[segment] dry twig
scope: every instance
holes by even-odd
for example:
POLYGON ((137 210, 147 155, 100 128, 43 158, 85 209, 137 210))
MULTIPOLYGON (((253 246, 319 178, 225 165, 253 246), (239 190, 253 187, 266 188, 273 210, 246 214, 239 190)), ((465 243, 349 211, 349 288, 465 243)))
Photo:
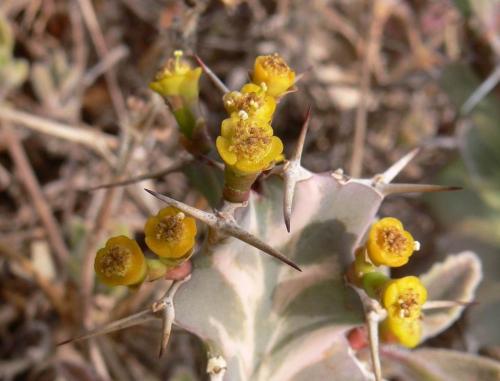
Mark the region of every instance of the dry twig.
POLYGON ((23 183, 44 226, 53 249, 56 256, 60 271, 64 272, 64 267, 69 258, 69 252, 63 237, 62 232, 49 206, 50 205, 45 198, 29 161, 19 139, 16 134, 10 126, 5 123, 3 123, 4 130, 3 134, 8 146, 9 151, 19 173, 19 178, 23 183))

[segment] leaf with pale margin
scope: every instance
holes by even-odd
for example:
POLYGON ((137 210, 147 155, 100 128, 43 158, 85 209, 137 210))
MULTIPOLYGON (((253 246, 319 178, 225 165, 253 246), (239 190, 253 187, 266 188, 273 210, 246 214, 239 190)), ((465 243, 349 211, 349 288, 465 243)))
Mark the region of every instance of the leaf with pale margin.
POLYGON ((236 218, 245 229, 277 248, 300 266, 304 272, 298 272, 260 253, 254 248, 232 237, 212 247, 206 247, 194 262, 194 270, 191 280, 180 289, 176 296, 176 323, 197 335, 206 342, 212 355, 224 355, 228 365, 226 380, 300 380, 309 375, 318 375, 327 372, 328 363, 337 364, 333 369, 354 369, 344 377, 339 373, 337 380, 364 379, 355 359, 348 353, 344 335, 347 330, 363 323, 362 308, 357 298, 343 282, 344 266, 352 260, 352 252, 373 219, 383 198, 381 194, 368 185, 352 180, 342 183, 327 174, 314 176, 297 184, 293 213, 294 229, 290 235, 283 224, 281 206, 282 184, 276 179, 270 179, 264 187, 263 195, 252 194, 249 204, 236 218))
POLYGON ((386 348, 381 352, 384 376, 389 379, 399 379, 407 381, 471 381, 475 380, 488 381, 496 381, 500 380, 500 363, 486 358, 456 351, 436 349, 422 349, 414 351, 409 351, 393 347, 386 348))
MULTIPOLYGON (((428 300, 447 300, 468 303, 473 301, 476 289, 482 278, 481 263, 477 255, 471 252, 463 252, 459 254, 448 256, 444 262, 437 263, 425 274, 420 277, 428 292, 428 300)), ((449 327, 459 318, 465 306, 458 305, 450 308, 436 309, 425 311, 425 315, 423 321, 423 335, 422 340, 435 336, 449 327)))

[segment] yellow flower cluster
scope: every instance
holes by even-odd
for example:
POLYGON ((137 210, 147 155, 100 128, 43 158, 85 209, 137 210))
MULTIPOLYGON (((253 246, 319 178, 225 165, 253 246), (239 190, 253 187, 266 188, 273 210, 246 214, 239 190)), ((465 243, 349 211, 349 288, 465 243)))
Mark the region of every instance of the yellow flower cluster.
POLYGON ((169 206, 160 210, 157 215, 149 217, 144 228, 146 244, 153 253, 157 255, 159 259, 146 259, 138 243, 134 240, 122 235, 110 238, 102 248, 97 253, 94 264, 94 269, 99 279, 104 283, 110 286, 124 285, 133 286, 140 284, 147 278, 151 280, 157 279, 168 270, 181 264, 191 257, 195 243, 195 239, 197 231, 195 220, 174 207, 169 206))
POLYGON ((221 132, 216 141, 217 150, 228 168, 239 176, 254 174, 266 169, 282 155, 283 145, 280 139, 273 135, 273 130, 270 124, 276 107, 277 98, 281 96, 294 84, 295 74, 278 54, 266 56, 259 56, 255 61, 252 83, 245 84, 240 91, 233 91, 225 95, 223 99, 224 106, 230 117, 222 121, 221 132))
POLYGON ((427 298, 427 291, 418 278, 414 276, 409 276, 399 279, 391 279, 381 272, 377 272, 376 266, 400 267, 406 264, 418 245, 409 232, 404 230, 403 224, 396 218, 390 217, 379 220, 371 226, 366 244, 356 250, 355 258, 347 275, 353 284, 364 289, 368 295, 379 300, 387 312, 387 317, 381 324, 381 333, 383 338, 388 341, 397 342, 407 347, 412 348, 419 344, 422 332, 421 321, 421 309, 427 298))

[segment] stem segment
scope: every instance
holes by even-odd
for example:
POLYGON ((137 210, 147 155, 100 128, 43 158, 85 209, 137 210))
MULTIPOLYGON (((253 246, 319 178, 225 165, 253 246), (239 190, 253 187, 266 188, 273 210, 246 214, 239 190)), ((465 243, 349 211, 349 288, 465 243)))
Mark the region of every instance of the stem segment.
POLYGON ((251 188, 251 187, 257 178, 259 173, 243 175, 239 175, 235 173, 232 169, 226 166, 224 174, 224 181, 223 198, 227 201, 234 203, 242 203, 248 200, 251 188))

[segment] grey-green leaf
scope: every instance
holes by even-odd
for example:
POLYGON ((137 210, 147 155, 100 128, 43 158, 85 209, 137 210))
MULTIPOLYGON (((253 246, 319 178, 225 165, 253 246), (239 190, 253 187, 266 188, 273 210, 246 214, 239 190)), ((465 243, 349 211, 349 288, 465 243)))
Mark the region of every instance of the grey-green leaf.
MULTIPOLYGON (((435 264, 427 273, 421 276, 421 280, 428 290, 428 300, 444 300, 468 303, 473 301, 476 289, 482 278, 481 262, 477 256, 471 252, 464 252, 456 255, 451 255, 443 262, 435 264)), ((458 319, 465 306, 458 305, 450 308, 435 309, 426 311, 423 321, 423 336, 422 340, 435 336, 446 329, 458 319)))
POLYGON ((352 180, 342 183, 328 174, 322 174, 298 183, 294 202, 292 234, 288 234, 283 223, 281 206, 282 182, 275 178, 267 180, 263 195, 252 194, 248 207, 235 217, 243 227, 285 254, 304 270, 300 273, 266 256, 259 254, 258 250, 232 237, 213 247, 207 247, 197 256, 192 278, 176 295, 177 323, 201 337, 209 346, 211 353, 223 354, 228 364, 226 380, 275 380, 302 379, 308 374, 321 374, 326 371, 326 361, 337 364, 340 369, 358 369, 357 360, 348 352, 344 334, 349 328, 363 323, 362 309, 357 298, 343 280, 344 267, 352 258, 352 252, 373 219, 382 201, 381 194, 368 185, 352 180))
POLYGON ((383 351, 383 359, 384 376, 389 379, 395 378, 408 381, 500 381, 500 363, 486 358, 465 353, 455 351, 435 349, 424 349, 413 351, 409 351, 392 348, 388 348, 383 351))

